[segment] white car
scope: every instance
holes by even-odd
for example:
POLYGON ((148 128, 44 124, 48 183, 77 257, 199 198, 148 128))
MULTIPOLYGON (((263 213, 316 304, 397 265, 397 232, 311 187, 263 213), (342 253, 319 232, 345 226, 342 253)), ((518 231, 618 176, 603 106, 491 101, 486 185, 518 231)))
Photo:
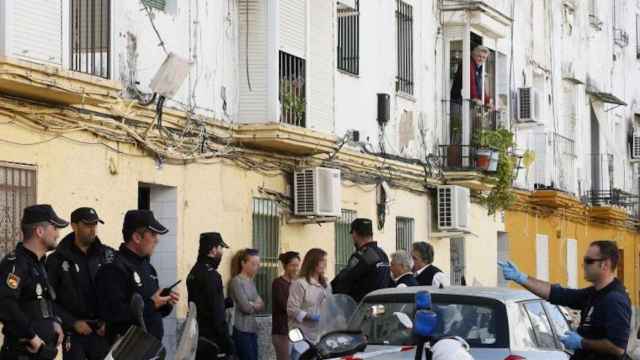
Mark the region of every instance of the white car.
POLYGON ((526 291, 503 288, 452 287, 441 289, 426 287, 406 287, 377 290, 367 295, 360 304, 351 321, 351 328, 360 328, 366 336, 368 344, 364 353, 355 354, 352 358, 367 359, 414 359, 415 346, 412 346, 411 331, 401 324, 394 312, 403 312, 412 318, 415 308, 414 302, 415 292, 426 290, 432 294, 433 310, 438 316, 438 326, 436 336, 458 336, 466 340, 470 346, 471 355, 477 360, 537 360, 569 360, 570 354, 564 351, 558 336, 571 329, 569 323, 558 307, 547 302, 526 291))

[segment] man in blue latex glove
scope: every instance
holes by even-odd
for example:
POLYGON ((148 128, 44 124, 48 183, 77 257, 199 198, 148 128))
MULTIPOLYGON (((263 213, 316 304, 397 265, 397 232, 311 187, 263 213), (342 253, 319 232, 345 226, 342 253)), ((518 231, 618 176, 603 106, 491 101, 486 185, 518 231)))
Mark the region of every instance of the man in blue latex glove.
POLYGON ((621 359, 625 354, 630 332, 630 325, 631 309, 630 300, 623 285, 616 277, 616 270, 619 260, 619 252, 616 243, 612 241, 596 241, 591 243, 583 260, 585 279, 593 285, 583 289, 569 289, 530 277, 519 271, 516 265, 510 262, 498 262, 506 280, 511 280, 521 285, 536 295, 554 304, 565 306, 581 311, 580 325, 576 332, 568 332, 559 338, 566 348, 575 351, 572 360, 598 359, 603 360, 621 359))

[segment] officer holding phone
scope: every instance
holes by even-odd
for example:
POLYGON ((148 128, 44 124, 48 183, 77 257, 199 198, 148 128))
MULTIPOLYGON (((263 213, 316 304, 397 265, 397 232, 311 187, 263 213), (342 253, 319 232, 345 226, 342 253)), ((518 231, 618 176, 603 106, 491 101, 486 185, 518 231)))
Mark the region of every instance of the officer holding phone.
POLYGON ((101 266, 115 256, 115 250, 101 243, 97 235, 98 223, 104 224, 94 209, 87 207, 77 209, 71 213, 71 225, 73 229, 58 245, 55 251, 47 257, 46 263, 49 280, 57 295, 56 302, 56 309, 62 320, 66 335, 63 344, 63 356, 64 360, 104 359, 110 348, 105 336, 105 322, 97 315, 97 296, 95 286, 96 273, 101 266))
POLYGON ((143 317, 148 332, 161 341, 164 334, 162 318, 170 314, 174 305, 178 303, 180 296, 176 291, 160 289, 156 269, 150 264, 150 258, 159 240, 159 235, 166 234, 169 230, 155 219, 153 212, 146 210, 131 210, 126 213, 122 230, 124 241, 117 252, 115 257, 103 265, 96 276, 96 283, 99 302, 99 316, 106 320, 107 337, 112 345, 132 325, 140 326, 131 307, 131 301, 134 293, 138 293, 144 301, 143 317))

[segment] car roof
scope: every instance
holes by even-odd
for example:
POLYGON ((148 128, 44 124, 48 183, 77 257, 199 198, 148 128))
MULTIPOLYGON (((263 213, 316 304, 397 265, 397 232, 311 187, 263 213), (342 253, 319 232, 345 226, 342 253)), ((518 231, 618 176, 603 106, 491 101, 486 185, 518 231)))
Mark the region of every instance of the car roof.
POLYGON ((365 302, 369 297, 375 296, 378 300, 379 298, 389 296, 391 301, 392 296, 414 294, 420 291, 428 291, 433 294, 438 294, 458 296, 467 296, 478 297, 497 300, 503 303, 536 300, 540 299, 529 291, 498 287, 480 287, 458 286, 452 286, 444 288, 439 288, 424 286, 411 286, 413 287, 390 288, 382 289, 371 292, 364 299, 365 302))

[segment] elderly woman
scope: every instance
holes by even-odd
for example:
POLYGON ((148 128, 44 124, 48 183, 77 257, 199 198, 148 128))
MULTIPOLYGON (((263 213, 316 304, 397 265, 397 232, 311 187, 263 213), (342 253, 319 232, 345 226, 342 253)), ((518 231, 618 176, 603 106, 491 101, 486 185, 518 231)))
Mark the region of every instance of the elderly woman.
POLYGON ((400 250, 396 252, 391 255, 391 259, 390 268, 392 276, 392 283, 393 287, 399 287, 416 286, 418 285, 412 271, 413 266, 413 262, 411 256, 405 251, 400 250))

